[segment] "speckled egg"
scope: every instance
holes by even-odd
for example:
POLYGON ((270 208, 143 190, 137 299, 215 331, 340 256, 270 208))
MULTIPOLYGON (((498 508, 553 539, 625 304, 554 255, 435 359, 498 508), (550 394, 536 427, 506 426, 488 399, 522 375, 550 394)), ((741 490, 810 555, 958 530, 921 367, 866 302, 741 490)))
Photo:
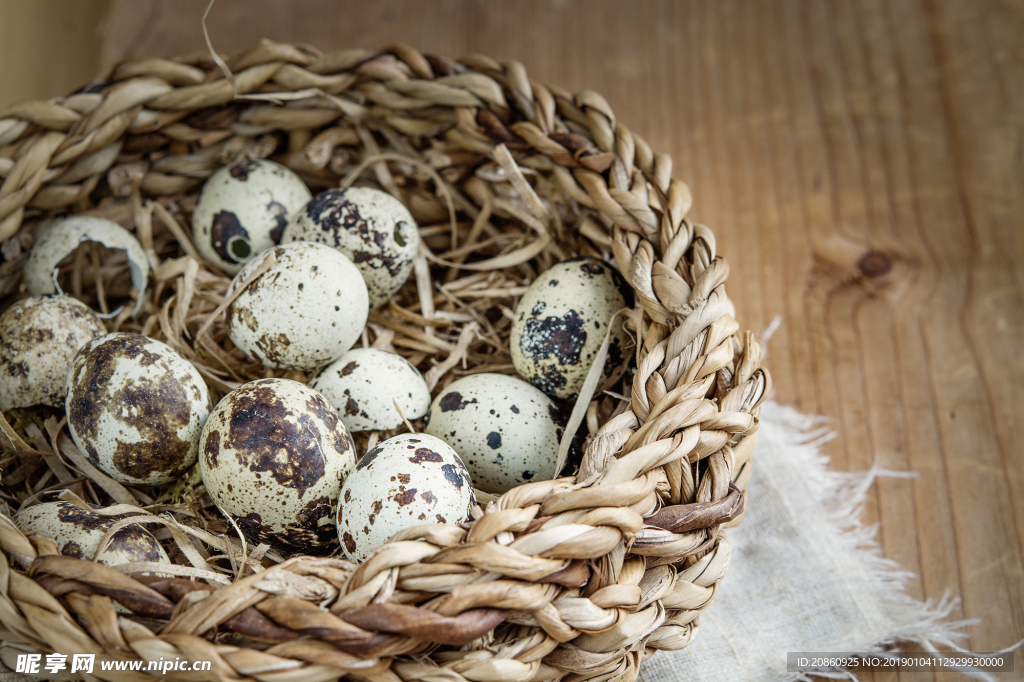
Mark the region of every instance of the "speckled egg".
POLYGON ((297 242, 275 247, 246 265, 234 278, 229 288, 229 295, 237 288, 273 254, 277 262, 249 285, 227 308, 227 322, 230 338, 248 357, 270 367, 308 371, 320 368, 338 358, 354 344, 361 334, 368 315, 368 299, 365 285, 355 266, 340 252, 322 244, 297 242))
POLYGON ((480 373, 464 377, 453 382, 435 398, 430 408, 425 432, 449 442, 465 463, 476 487, 486 492, 498 494, 524 483, 554 478, 560 439, 563 432, 559 410, 552 400, 540 390, 518 378, 494 373, 480 373))
POLYGON ((15 303, 0 316, 0 410, 37 405, 62 406, 67 392, 67 376, 75 353, 84 344, 107 333, 100 319, 88 306, 68 296, 42 296, 24 299, 15 303))
POLYGON ((254 256, 280 243, 289 215, 310 201, 311 193, 299 177, 289 169, 273 161, 242 159, 213 173, 204 185, 192 215, 193 237, 197 248, 204 258, 231 274, 235 273, 254 256))
POLYGON ((284 379, 263 379, 245 384, 225 396, 214 409, 201 435, 200 471, 208 493, 225 513, 231 516, 248 539, 255 543, 266 542, 286 553, 330 554, 338 549, 334 513, 342 483, 355 466, 354 444, 348 431, 335 410, 319 393, 301 383, 284 379))
POLYGON ((457 453, 444 441, 426 434, 403 434, 387 440, 367 452, 359 461, 343 487, 337 513, 337 527, 343 550, 349 561, 360 562, 397 532, 413 526, 429 523, 461 524, 468 519, 469 512, 476 502, 470 477, 457 453))
POLYGON ((372 308, 380 305, 392 297, 403 285, 412 271, 420 240, 417 225, 407 208, 390 194, 376 189, 364 187, 352 187, 344 189, 331 189, 316 195, 303 209, 292 215, 281 242, 309 241, 327 244, 338 249, 352 260, 359 269, 366 283, 372 308))
POLYGON ((136 562, 153 562, 170 563, 167 554, 153 535, 141 526, 135 524, 124 527, 113 535, 105 548, 97 554, 100 541, 118 518, 92 513, 66 501, 55 501, 38 504, 19 511, 13 518, 15 525, 25 533, 36 533, 52 539, 64 555, 90 560, 95 560, 110 566, 136 562))
MULTIPOLYGON (((608 331, 607 326, 613 314, 623 308, 632 306, 633 294, 616 268, 603 261, 588 256, 564 261, 542 273, 530 286, 521 299, 514 313, 510 342, 512 359, 517 373, 552 397, 573 400, 579 392, 608 331)), ((624 316, 617 316, 612 323, 611 339, 599 391, 611 388, 621 377, 629 362, 632 339, 624 327, 624 316)))
POLYGON ((430 407, 430 392, 421 373, 400 355, 373 348, 357 348, 349 351, 322 371, 310 381, 310 386, 319 392, 335 406, 350 431, 389 430, 402 426, 402 416, 412 421, 423 416, 430 407))
POLYGON ((94 340, 83 346, 74 358, 67 379, 66 411, 69 429, 76 444, 93 464, 119 482, 136 485, 161 485, 173 481, 196 462, 198 437, 213 405, 208 390, 196 368, 168 345, 138 334, 113 333, 94 340))

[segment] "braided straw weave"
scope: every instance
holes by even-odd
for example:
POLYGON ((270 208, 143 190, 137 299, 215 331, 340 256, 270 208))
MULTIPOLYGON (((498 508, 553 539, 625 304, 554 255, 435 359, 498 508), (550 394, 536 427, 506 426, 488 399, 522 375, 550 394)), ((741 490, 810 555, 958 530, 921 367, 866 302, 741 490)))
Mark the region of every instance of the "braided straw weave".
MULTIPOLYGON (((66 98, 17 106, 0 116, 0 241, 4 241, 0 296, 15 290, 18 266, 38 225, 54 215, 85 211, 109 214, 138 232, 144 245, 153 250, 154 214, 178 214, 213 170, 241 154, 273 157, 297 171, 315 191, 361 175, 403 195, 421 223, 437 222, 436 235, 453 231, 450 247, 480 226, 491 215, 522 226, 529 239, 504 271, 515 277, 582 253, 613 258, 635 291, 638 304, 627 325, 637 340, 635 373, 628 373, 619 394, 592 402, 584 420, 590 432, 577 476, 526 484, 484 504, 464 526, 426 525, 403 531, 358 567, 338 558, 291 557, 237 564, 210 580, 210 571, 183 567, 176 577, 134 574, 59 554, 46 538, 24 535, 0 515, 0 659, 12 667, 17 652, 94 653, 98 660, 210 660, 208 679, 312 682, 339 679, 515 682, 531 680, 635 680, 640 663, 659 649, 678 650, 690 644, 727 568, 731 548, 723 528, 741 519, 760 404, 770 387, 753 334, 740 331, 724 286, 729 270, 709 229, 685 219, 692 200, 687 185, 671 178, 671 161, 619 122, 600 94, 574 94, 529 80, 521 64, 476 56, 457 61, 425 55, 405 45, 324 55, 306 46, 265 42, 218 65, 208 55, 120 63, 104 80, 66 98)), ((392 329, 417 328, 401 352, 430 368, 424 348, 437 343, 431 301, 411 282, 406 293, 420 308, 392 329)), ((157 309, 145 333, 161 335, 195 362, 199 355, 176 326, 189 312, 157 309)), ((227 279, 173 264, 191 260, 187 244, 178 261, 167 261, 167 287, 182 279, 223 292, 227 279)), ((103 672, 93 672, 106 680, 203 679, 198 673, 103 672)), ((225 390, 236 384, 206 369, 211 386, 225 390)), ((220 323, 211 333, 226 355, 231 350, 220 323)), ((73 447, 65 436, 52 439, 66 455, 73 447)), ((490 226, 483 236, 500 245, 502 235, 490 226)), ((465 262, 467 251, 455 251, 444 262, 465 262)), ((131 326, 123 314, 113 324, 131 326)))

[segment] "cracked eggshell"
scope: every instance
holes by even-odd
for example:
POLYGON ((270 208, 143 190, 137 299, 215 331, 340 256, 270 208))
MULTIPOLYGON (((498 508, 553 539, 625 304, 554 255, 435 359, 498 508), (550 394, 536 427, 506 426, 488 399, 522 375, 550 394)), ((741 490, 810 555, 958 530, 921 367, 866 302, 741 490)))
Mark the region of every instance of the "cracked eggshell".
POLYGON ((310 386, 319 392, 335 406, 347 427, 353 432, 395 429, 402 425, 402 415, 411 420, 422 417, 430 407, 430 392, 421 373, 404 358, 398 354, 372 348, 357 348, 349 351, 322 371, 310 381, 310 386), (401 411, 396 410, 395 402, 401 411))
POLYGON ((229 274, 237 273, 249 259, 279 243, 288 220, 288 216, 306 204, 311 199, 311 193, 301 179, 289 169, 273 161, 242 159, 213 173, 204 185, 192 216, 193 239, 197 248, 204 258, 213 263, 229 274))
POLYGON ((160 485, 169 483, 188 470, 196 462, 198 437, 212 406, 210 395, 202 377, 192 364, 167 345, 139 334, 113 333, 91 341, 82 347, 74 359, 67 380, 66 411, 69 429, 75 443, 93 464, 119 482, 134 485, 160 485))
POLYGON ((67 390, 67 377, 74 355, 82 345, 107 333, 99 317, 86 304, 67 296, 39 296, 18 301, 0 315, 0 410, 37 405, 63 406, 67 390))
MULTIPOLYGON (((540 275, 530 286, 516 307, 511 330, 510 347, 513 364, 519 375, 554 398, 574 400, 580 390, 608 331, 607 326, 612 315, 624 307, 632 307, 633 293, 617 270, 604 261, 589 257, 580 257, 557 264, 540 275)), ((632 338, 624 327, 624 315, 613 319, 609 350, 598 391, 608 390, 620 379, 629 363, 632 338)))
POLYGON ((476 503, 472 482, 466 469, 456 452, 444 441, 426 434, 403 434, 384 441, 363 456, 343 486, 337 512, 337 529, 345 556, 353 562, 362 562, 375 549, 401 530, 422 524, 434 523, 459 524, 467 520, 471 509, 476 503))
POLYGON ((97 242, 110 249, 119 249, 126 252, 133 287, 137 293, 137 297, 133 315, 140 311, 144 303, 150 268, 150 264, 144 249, 135 237, 121 226, 107 219, 84 215, 70 217, 55 221, 41 231, 23 267, 23 275, 29 293, 36 295, 58 293, 54 280, 54 271, 63 259, 74 252, 84 242, 97 242))
POLYGON ((275 247, 249 262, 234 278, 228 290, 229 296, 272 254, 278 261, 248 286, 227 308, 227 322, 230 338, 248 357, 270 367, 308 371, 318 369, 338 358, 354 344, 361 334, 368 316, 368 299, 365 285, 355 266, 340 252, 322 244, 297 242, 275 247))
POLYGON ((95 514, 66 501, 43 502, 15 513, 13 520, 16 526, 25 533, 35 533, 49 538, 56 543, 60 552, 67 556, 96 561, 111 566, 135 562, 151 562, 170 563, 168 556, 154 536, 140 525, 134 524, 125 527, 115 533, 105 548, 97 554, 97 550, 104 535, 117 521, 117 517, 95 514))
POLYGON ((349 432, 330 403, 313 389, 295 381, 283 379, 263 379, 245 384, 228 394, 216 405, 202 433, 200 445, 200 468, 207 491, 224 513, 229 514, 252 543, 266 542, 286 553, 330 554, 338 549, 334 515, 342 483, 355 466, 355 448, 349 432))
POLYGON ((453 382, 434 399, 429 412, 426 432, 451 444, 465 463, 477 488, 489 493, 500 494, 516 486, 532 481, 547 480, 554 477, 560 440, 563 432, 559 409, 547 395, 519 378, 493 373, 481 373, 467 376, 453 382))
POLYGON ((292 215, 281 242, 302 241, 320 242, 335 247, 351 259, 363 276, 369 293, 371 307, 377 307, 391 298, 403 285, 412 271, 420 240, 417 225, 407 208, 390 194, 373 188, 361 187, 351 187, 344 189, 331 189, 317 194, 303 209, 292 215))

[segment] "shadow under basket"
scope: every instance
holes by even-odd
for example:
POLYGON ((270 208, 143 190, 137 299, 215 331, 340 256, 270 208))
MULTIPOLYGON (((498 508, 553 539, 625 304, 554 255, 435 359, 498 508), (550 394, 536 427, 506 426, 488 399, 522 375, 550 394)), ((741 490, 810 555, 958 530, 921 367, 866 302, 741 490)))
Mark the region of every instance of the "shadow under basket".
MULTIPOLYGON (((427 524, 403 531, 358 566, 336 557, 284 556, 242 539, 211 503, 195 476, 164 489, 122 487, 91 468, 68 436, 59 410, 30 409, 6 412, 1 492, 9 510, 43 491, 107 505, 117 503, 158 536, 176 565, 156 574, 137 564, 119 569, 59 554, 51 540, 22 534, 6 515, 0 517, 0 659, 13 670, 18 653, 75 654, 96 654, 94 676, 104 679, 332 680, 520 682, 550 680, 635 680, 641 663, 659 650, 681 650, 693 640, 729 564, 730 546, 725 530, 742 518, 761 402, 771 387, 753 334, 741 331, 724 288, 729 269, 707 227, 689 222, 690 189, 671 177, 672 162, 617 120, 604 98, 591 91, 574 94, 530 80, 521 63, 474 56, 456 61, 403 46, 323 54, 308 46, 265 42, 218 65, 206 54, 128 61, 70 97, 20 105, 0 115, 0 311, 24 294, 20 268, 39 228, 57 216, 83 213, 111 218, 137 235, 154 267, 137 316, 121 263, 88 269, 78 294, 92 306, 120 296, 125 306, 105 321, 109 329, 141 332, 171 345, 197 366, 217 398, 244 381, 272 375, 307 380, 308 374, 270 370, 246 359, 230 342, 220 311, 230 278, 199 258, 189 238, 190 215, 205 177, 241 157, 270 158, 293 169, 314 191, 352 183, 378 187, 402 199, 420 226, 424 246, 413 276, 390 303, 371 312, 364 342, 399 352, 422 370, 434 391, 474 370, 513 373, 507 344, 515 302, 538 273, 567 258, 588 255, 614 262, 636 295, 625 325, 636 342, 633 361, 618 387, 564 408, 583 454, 567 478, 527 483, 497 497, 484 496, 465 525, 427 524), (147 661, 211 661, 209 672, 148 672, 147 661), (142 660, 142 672, 104 672, 102 662, 142 660), (109 292, 96 286, 110 269, 109 292)), ((359 451, 392 433, 358 436, 359 451)))

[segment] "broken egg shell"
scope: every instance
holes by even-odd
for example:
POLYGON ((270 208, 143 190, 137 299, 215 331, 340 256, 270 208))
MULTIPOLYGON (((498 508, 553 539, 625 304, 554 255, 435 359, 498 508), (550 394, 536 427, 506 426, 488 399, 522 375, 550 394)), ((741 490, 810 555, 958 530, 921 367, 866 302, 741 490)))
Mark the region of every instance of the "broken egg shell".
POLYGON ((432 523, 457 524, 465 522, 476 502, 472 482, 464 465, 454 450, 442 440, 426 434, 403 434, 384 441, 363 456, 343 486, 337 512, 337 529, 345 556, 351 561, 360 562, 397 532, 416 525, 432 523))
POLYGON ((150 270, 150 263, 142 246, 132 234, 116 223, 104 218, 81 215, 55 221, 41 231, 23 267, 23 275, 29 293, 37 295, 58 293, 54 279, 54 271, 65 258, 75 252, 83 242, 96 242, 110 249, 118 249, 126 252, 133 287, 138 294, 132 316, 139 313, 144 303, 150 270))
POLYGON ((632 292, 616 269, 604 261, 590 257, 581 257, 562 262, 545 271, 530 285, 515 309, 511 330, 510 347, 513 365, 521 377, 555 398, 573 400, 579 392, 607 333, 610 319, 612 328, 607 358, 597 391, 610 389, 621 377, 629 363, 632 338, 624 327, 625 315, 611 317, 620 309, 632 306, 632 292))
POLYGON ((67 390, 67 377, 74 355, 82 345, 107 333, 102 321, 87 305, 67 296, 37 296, 18 301, 0 315, 0 410, 37 405, 63 406, 67 390))
POLYGON ((97 554, 99 544, 106 533, 118 519, 113 516, 105 516, 93 513, 66 501, 54 501, 41 503, 24 509, 14 515, 13 521, 22 532, 42 535, 54 541, 63 555, 89 560, 95 560, 110 566, 136 562, 149 562, 170 563, 168 556, 154 536, 140 525, 134 524, 124 527, 113 535, 106 547, 97 554))
POLYGON ((369 187, 351 187, 343 189, 332 189, 319 193, 301 210, 292 215, 281 242, 304 241, 324 243, 339 250, 352 260, 364 278, 369 294, 371 308, 387 302, 404 284, 412 271, 420 240, 417 225, 408 209, 397 199, 386 192, 369 187))
POLYGON ((357 269, 341 252, 322 244, 295 242, 275 247, 249 262, 234 278, 229 288, 229 296, 273 253, 276 262, 244 290, 227 309, 227 324, 231 341, 250 358, 270 367, 308 371, 321 368, 339 357, 353 345, 361 334, 368 316, 368 299, 365 285, 357 269))
POLYGON ((411 421, 423 416, 430 407, 430 392, 421 373, 399 354, 372 348, 358 348, 350 350, 311 380, 310 386, 318 391, 334 405, 349 430, 355 432, 362 431, 395 429, 402 425, 402 416, 411 421))
POLYGON ((82 347, 73 359, 67 382, 66 415, 73 440, 93 464, 119 482, 136 485, 159 485, 171 482, 195 464, 199 434, 212 406, 210 395, 201 376, 194 366, 165 344, 138 334, 113 333, 94 340, 82 347))
POLYGON ((214 172, 204 185, 192 215, 193 240, 202 256, 229 274, 236 274, 248 260, 279 243, 290 214, 305 205, 312 196, 308 188, 295 173, 278 163, 267 160, 241 159, 214 172))
POLYGON ((500 494, 520 484, 554 478, 562 429, 558 406, 540 390, 519 378, 495 373, 478 373, 455 380, 433 400, 429 412, 426 432, 449 443, 462 459, 470 473, 475 486, 486 493, 500 494))
POLYGON ((355 448, 350 434, 328 401, 308 386, 287 379, 263 379, 245 384, 225 396, 215 407, 203 430, 200 442, 200 468, 207 491, 223 512, 229 515, 252 542, 266 542, 286 553, 330 554, 338 548, 334 514, 342 483, 355 466, 355 448))

